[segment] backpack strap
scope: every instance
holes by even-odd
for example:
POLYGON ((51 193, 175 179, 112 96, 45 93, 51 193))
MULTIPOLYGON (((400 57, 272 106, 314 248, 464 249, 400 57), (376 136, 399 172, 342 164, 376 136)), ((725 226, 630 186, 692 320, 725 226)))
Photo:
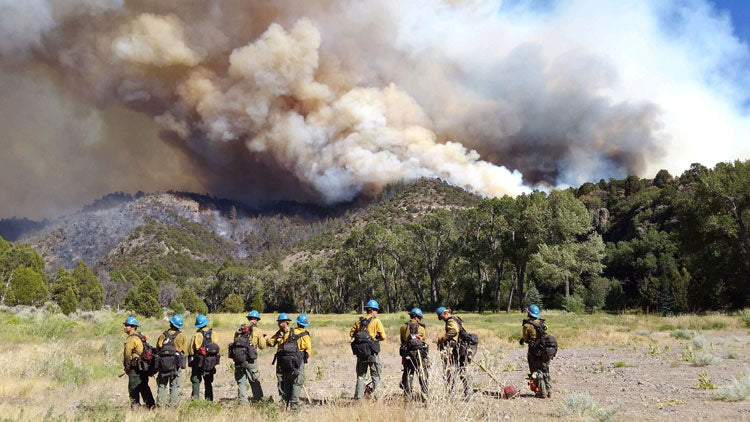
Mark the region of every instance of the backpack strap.
POLYGON ((417 323, 413 323, 410 321, 406 323, 409 329, 410 334, 418 334, 419 324, 417 323))
POLYGON ((461 318, 457 316, 454 316, 450 318, 452 318, 456 320, 459 326, 459 334, 465 334, 467 333, 463 325, 462 320, 461 318))
POLYGON ((308 336, 309 336, 309 332, 307 331, 303 331, 302 333, 296 334, 290 334, 290 336, 289 341, 295 340, 293 341, 295 341, 307 335, 308 336))
POLYGON ((205 331, 201 329, 200 332, 202 332, 203 336, 203 340, 202 347, 205 347, 205 345, 213 343, 212 332, 212 328, 207 331, 205 331))
POLYGON ((533 326, 536 332, 536 337, 533 343, 534 344, 530 343, 530 347, 536 347, 542 341, 542 337, 546 334, 546 330, 544 327, 544 320, 538 320, 541 324, 536 321, 526 320, 526 322, 533 326))
POLYGON ((358 331, 362 332, 367 331, 367 329, 373 318, 373 317, 368 318, 362 317, 361 316, 359 320, 360 322, 360 330, 358 331))
POLYGON ((165 343, 167 339, 173 343, 176 337, 182 332, 179 330, 178 330, 172 335, 169 334, 168 330, 163 333, 163 334, 165 337, 165 343))

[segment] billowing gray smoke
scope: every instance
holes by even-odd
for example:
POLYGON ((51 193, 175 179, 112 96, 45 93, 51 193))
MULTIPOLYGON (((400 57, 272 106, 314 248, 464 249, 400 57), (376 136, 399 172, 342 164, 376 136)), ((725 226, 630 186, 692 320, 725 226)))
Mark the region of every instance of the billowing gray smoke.
MULTIPOLYGON (((594 48, 560 41, 561 29, 552 17, 578 13, 573 5, 538 19, 528 8, 500 9, 498 2, 376 1, 228 1, 0 0, 0 86, 5 94, 28 89, 28 75, 60 89, 74 111, 96 105, 96 115, 88 120, 75 111, 72 136, 49 136, 55 129, 38 129, 42 140, 30 140, 19 126, 44 127, 48 119, 42 114, 21 122, 0 119, 7 132, 5 149, 19 143, 81 143, 89 159, 85 165, 70 159, 70 167, 86 167, 66 175, 104 181, 93 190, 140 186, 188 187, 255 203, 282 198, 335 203, 395 181, 425 176, 441 178, 484 195, 518 194, 540 184, 559 185, 633 173, 644 174, 664 159, 671 134, 663 129, 663 105, 650 98, 625 95, 617 60, 594 48), (150 125, 121 123, 136 120, 132 111, 148 117, 150 125), (136 172, 127 171, 121 152, 126 153, 136 172), (159 146, 152 140, 154 127, 159 128, 159 146), (544 28, 547 35, 529 31, 544 28)), ((59 144, 39 158, 58 160, 59 144)), ((39 165, 37 180, 46 180, 48 165, 39 165)), ((13 105, 1 101, 0 111, 13 105)))

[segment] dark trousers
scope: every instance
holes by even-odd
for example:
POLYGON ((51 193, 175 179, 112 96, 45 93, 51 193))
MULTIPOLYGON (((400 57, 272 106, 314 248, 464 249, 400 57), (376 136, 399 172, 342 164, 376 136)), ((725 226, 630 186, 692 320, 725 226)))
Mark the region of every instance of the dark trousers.
POLYGON ((128 374, 128 389, 131 405, 140 405, 140 398, 142 398, 145 405, 150 408, 155 406, 155 401, 149 386, 148 383, 149 378, 145 375, 137 373, 135 370, 130 370, 128 374))
POLYGON ((215 371, 206 372, 202 369, 198 368, 192 368, 191 376, 192 392, 191 398, 195 400, 200 399, 200 387, 201 381, 204 381, 205 391, 205 400, 213 401, 213 388, 212 384, 214 379, 214 375, 215 371))
POLYGON ((426 359, 423 358, 420 353, 411 352, 403 359, 403 372, 400 386, 404 392, 406 400, 411 400, 413 397, 412 393, 413 387, 413 378, 415 374, 417 375, 421 390, 420 399, 424 402, 428 397, 428 376, 426 359))
POLYGON ((540 389, 540 396, 549 396, 551 389, 549 370, 549 361, 544 360, 530 352, 527 355, 527 359, 529 366, 530 376, 537 372, 537 377, 534 381, 540 389))

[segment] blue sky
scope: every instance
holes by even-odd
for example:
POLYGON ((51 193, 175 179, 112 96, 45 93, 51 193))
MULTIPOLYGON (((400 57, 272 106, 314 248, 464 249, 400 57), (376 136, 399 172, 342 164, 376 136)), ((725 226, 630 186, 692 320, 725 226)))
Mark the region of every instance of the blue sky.
POLYGON ((711 0, 716 6, 719 11, 724 11, 729 12, 735 31, 735 35, 745 43, 750 45, 750 0, 711 0))

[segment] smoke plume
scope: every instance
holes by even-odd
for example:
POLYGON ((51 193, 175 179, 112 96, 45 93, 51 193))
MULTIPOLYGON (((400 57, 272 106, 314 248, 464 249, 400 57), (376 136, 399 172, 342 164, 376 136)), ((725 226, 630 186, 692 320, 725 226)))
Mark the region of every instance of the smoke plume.
POLYGON ((646 175, 661 167, 680 170, 692 161, 713 162, 747 156, 748 148, 738 140, 750 133, 750 123, 739 105, 747 100, 747 77, 748 47, 732 36, 731 23, 701 0, 678 5, 665 1, 600 2, 595 0, 546 2, 544 9, 531 2, 457 1, 227 1, 0 0, 0 125, 4 130, 0 177, 13 181, 0 184, 3 213, 25 213, 52 205, 69 206, 62 197, 93 196, 113 190, 186 188, 256 203, 281 199, 335 203, 399 180, 435 176, 487 196, 522 193, 536 186, 557 186, 632 173, 646 175))

